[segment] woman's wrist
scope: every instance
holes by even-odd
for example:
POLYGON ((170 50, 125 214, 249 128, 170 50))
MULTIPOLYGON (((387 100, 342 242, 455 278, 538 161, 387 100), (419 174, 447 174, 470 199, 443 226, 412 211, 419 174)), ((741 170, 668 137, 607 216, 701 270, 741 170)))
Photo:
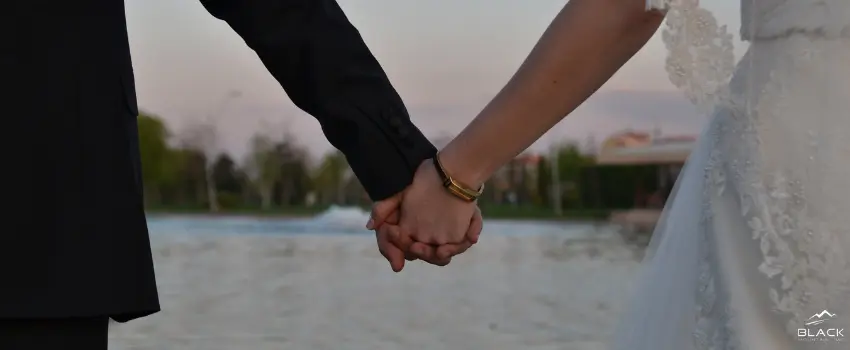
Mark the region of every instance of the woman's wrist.
MULTIPOLYGON (((466 157, 454 147, 448 146, 439 152, 437 156, 446 174, 459 183, 471 189, 479 189, 485 181, 491 176, 482 166, 477 164, 471 157, 466 157)), ((480 159, 484 157, 476 157, 480 159)))

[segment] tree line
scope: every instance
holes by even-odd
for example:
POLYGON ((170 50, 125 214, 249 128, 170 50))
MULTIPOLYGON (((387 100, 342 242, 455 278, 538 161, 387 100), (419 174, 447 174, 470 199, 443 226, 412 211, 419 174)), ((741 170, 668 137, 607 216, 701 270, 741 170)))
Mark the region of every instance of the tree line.
MULTIPOLYGON (((287 130, 258 132, 249 140, 246 155, 240 159, 220 150, 216 126, 210 123, 195 123, 175 133, 159 116, 143 112, 138 119, 145 201, 146 208, 170 211, 184 210, 209 211, 259 210, 279 212, 283 209, 319 211, 330 205, 369 206, 369 199, 341 152, 330 152, 317 161, 311 160, 307 151, 287 130)), ((544 155, 521 155, 503 167, 485 184, 486 190, 479 203, 487 211, 505 216, 539 216, 554 213, 583 211, 592 216, 604 215, 608 210, 635 207, 641 192, 657 193, 658 166, 631 166, 601 167, 596 165, 592 151, 567 141, 544 155)))
POLYGON ((170 209, 204 209, 214 212, 225 210, 250 209, 270 210, 282 207, 319 207, 331 204, 350 205, 364 205, 368 200, 365 191, 353 175, 344 156, 338 152, 327 153, 316 165, 311 162, 306 149, 286 131, 257 133, 250 140, 247 154, 241 159, 235 159, 230 153, 219 151, 217 128, 211 123, 193 124, 176 133, 158 116, 143 112, 138 118, 139 140, 146 207, 170 209))

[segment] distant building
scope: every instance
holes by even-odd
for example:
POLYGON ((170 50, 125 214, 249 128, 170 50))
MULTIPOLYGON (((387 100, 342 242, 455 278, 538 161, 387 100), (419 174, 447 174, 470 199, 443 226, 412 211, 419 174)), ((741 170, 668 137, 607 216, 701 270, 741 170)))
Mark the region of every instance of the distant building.
MULTIPOLYGON (((646 194, 641 185, 636 185, 635 207, 661 207, 666 199, 687 159, 696 143, 697 137, 690 135, 661 136, 659 132, 647 133, 628 131, 611 136, 604 142, 601 150, 596 156, 596 164, 601 167, 616 166, 648 166, 657 167, 657 185, 653 193, 646 194)), ((641 183, 641 179, 635 179, 636 183, 641 183)))
POLYGON ((601 150, 597 156, 597 165, 629 165, 652 164, 684 164, 696 141, 696 137, 692 135, 658 136, 653 139, 649 133, 642 133, 630 131, 614 135, 605 141, 601 150))
POLYGON ((639 146, 645 146, 651 144, 653 139, 651 134, 646 132, 639 132, 627 130, 613 135, 609 137, 602 143, 600 152, 604 153, 608 150, 615 149, 636 147, 639 146))
POLYGON ((697 141, 697 136, 693 135, 675 135, 673 136, 662 136, 654 138, 652 141, 653 144, 659 144, 680 143, 693 143, 697 141))

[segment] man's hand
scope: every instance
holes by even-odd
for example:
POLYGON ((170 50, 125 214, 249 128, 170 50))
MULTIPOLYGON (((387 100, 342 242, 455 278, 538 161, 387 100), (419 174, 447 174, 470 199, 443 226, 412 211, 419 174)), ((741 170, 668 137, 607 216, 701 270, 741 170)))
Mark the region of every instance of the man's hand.
POLYGON ((471 221, 469 222, 466 239, 458 244, 447 244, 439 246, 413 241, 407 234, 403 233, 398 225, 401 205, 405 191, 387 199, 375 203, 367 228, 375 230, 379 251, 389 261, 393 271, 398 272, 402 270, 406 260, 410 261, 420 259, 434 265, 443 266, 449 264, 453 256, 463 253, 477 241, 483 226, 483 221, 480 211, 477 207, 471 221))

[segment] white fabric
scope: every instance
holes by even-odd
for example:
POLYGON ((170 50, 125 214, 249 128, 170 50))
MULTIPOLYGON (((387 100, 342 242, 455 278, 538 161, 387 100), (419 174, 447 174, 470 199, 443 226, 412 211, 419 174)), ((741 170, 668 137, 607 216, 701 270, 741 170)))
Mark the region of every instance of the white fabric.
POLYGON ((823 37, 830 38, 845 37, 850 36, 850 1, 844 0, 743 0, 742 5, 742 23, 741 34, 746 39, 751 39, 754 33, 756 38, 770 38, 784 35, 790 32, 802 32, 815 33, 823 37))
POLYGON ((611 350, 769 350, 850 349, 850 32, 850 0, 743 0, 741 34, 750 41, 748 52, 736 64, 732 52, 732 34, 695 0, 647 0, 647 7, 669 12, 663 39, 670 50, 667 67, 673 83, 712 116, 679 179, 653 238, 631 309, 626 314, 612 344, 611 350), (843 329, 845 337, 798 337, 798 328, 812 331, 843 329), (812 316, 826 311, 835 316, 825 316, 823 324, 805 326, 812 316))

